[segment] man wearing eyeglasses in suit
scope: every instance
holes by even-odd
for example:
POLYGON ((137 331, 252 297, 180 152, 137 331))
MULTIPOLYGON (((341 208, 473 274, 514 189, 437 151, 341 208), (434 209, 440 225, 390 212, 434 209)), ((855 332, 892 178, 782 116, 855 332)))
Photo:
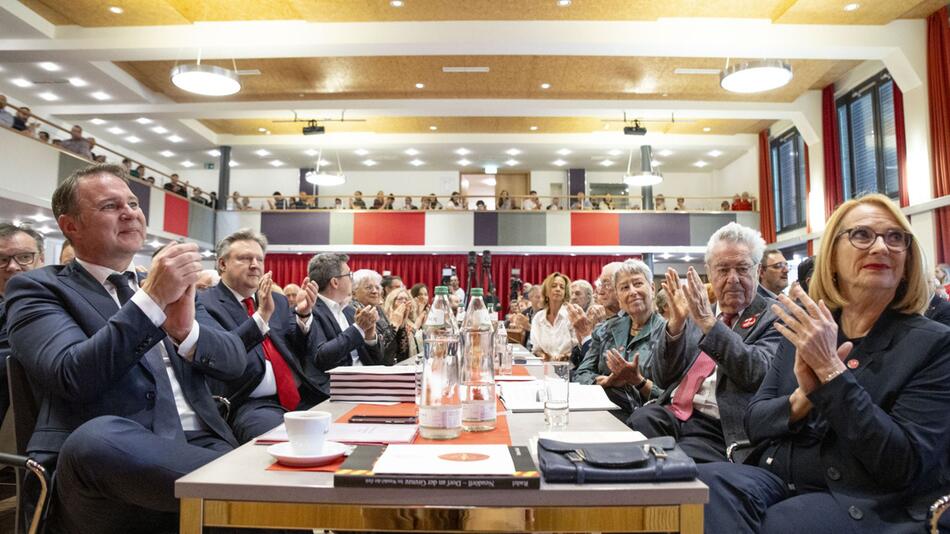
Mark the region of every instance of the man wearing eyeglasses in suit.
POLYGON ((763 297, 775 299, 777 295, 782 293, 788 287, 788 280, 789 266, 788 262, 781 251, 772 249, 765 251, 762 263, 759 268, 759 292, 763 297))

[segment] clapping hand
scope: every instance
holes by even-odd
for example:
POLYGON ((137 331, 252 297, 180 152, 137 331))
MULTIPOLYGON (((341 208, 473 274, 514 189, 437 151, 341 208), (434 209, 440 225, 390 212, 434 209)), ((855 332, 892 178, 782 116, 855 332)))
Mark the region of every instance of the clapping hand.
POLYGON ((319 288, 317 283, 306 277, 301 284, 301 290, 298 294, 295 311, 297 315, 306 317, 311 314, 314 305, 316 301, 319 288))
POLYGON ((847 342, 836 348, 838 327, 831 312, 822 301, 816 304, 799 286, 792 289, 791 296, 801 302, 803 307, 798 306, 787 296, 779 294, 778 300, 785 308, 773 304, 772 309, 782 322, 775 322, 775 328, 796 347, 795 374, 804 393, 810 393, 822 383, 827 382, 846 370, 843 359, 847 357, 853 347, 852 342, 847 342), (809 369, 811 373, 806 372, 805 367, 809 369))
POLYGON ((170 304, 179 300, 188 287, 194 285, 198 280, 199 275, 202 270, 201 259, 197 245, 192 243, 170 245, 161 251, 153 260, 150 272, 144 283, 142 288, 157 305, 164 310, 170 304))
POLYGON ((666 272, 665 279, 661 284, 669 296, 669 318, 667 326, 668 333, 674 336, 678 335, 682 332, 685 321, 689 314, 689 306, 687 302, 685 289, 681 284, 678 274, 671 266, 666 272))
POLYGON ((575 304, 567 303, 566 306, 570 321, 574 329, 578 342, 582 343, 585 338, 591 335, 594 326, 591 322, 588 316, 581 307, 575 304))
POLYGON ((396 306, 392 311, 389 319, 392 326, 396 329, 402 327, 405 320, 410 302, 404 302, 396 306))
POLYGON ((618 351, 614 349, 609 349, 606 354, 607 364, 616 385, 633 385, 640 384, 643 380, 643 376, 639 366, 639 352, 635 353, 633 360, 629 363, 622 357, 618 351))
POLYGON ((376 338, 376 322, 378 319, 378 313, 375 306, 364 306, 357 311, 355 317, 355 322, 360 329, 365 333, 365 340, 371 340, 376 338))
POLYGON ((181 344, 187 337, 190 333, 195 321, 195 285, 191 284, 185 288, 179 299, 168 304, 165 308, 166 319, 162 326, 163 329, 176 344, 181 344))
POLYGON ((587 311, 587 316, 591 324, 595 326, 606 319, 607 313, 605 307, 601 305, 597 304, 591 304, 587 311))
POLYGON ((275 305, 272 293, 272 288, 273 284, 272 277, 272 273, 268 272, 261 277, 257 292, 257 301, 258 305, 257 310, 264 322, 268 323, 275 309, 275 305))

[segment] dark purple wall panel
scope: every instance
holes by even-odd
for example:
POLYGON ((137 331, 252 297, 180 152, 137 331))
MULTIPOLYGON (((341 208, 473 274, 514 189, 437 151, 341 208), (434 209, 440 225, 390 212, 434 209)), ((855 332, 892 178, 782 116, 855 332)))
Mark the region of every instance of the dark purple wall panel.
POLYGON ((474 246, 498 246, 498 213, 492 212, 474 212, 474 246))
POLYGON ((293 212, 283 211, 279 212, 262 212, 261 217, 261 230, 272 244, 329 245, 330 221, 330 213, 314 212, 293 213, 293 212))
POLYGON ((690 233, 689 216, 685 214, 674 214, 624 213, 620 215, 620 246, 654 245, 661 244, 665 246, 690 246, 690 233))
POLYGON ((573 197, 577 195, 580 192, 586 192, 586 169, 571 169, 568 171, 569 183, 569 195, 573 197))
POLYGON ((152 188, 135 180, 128 180, 129 187, 132 192, 139 199, 140 207, 147 221, 149 220, 150 197, 152 188))

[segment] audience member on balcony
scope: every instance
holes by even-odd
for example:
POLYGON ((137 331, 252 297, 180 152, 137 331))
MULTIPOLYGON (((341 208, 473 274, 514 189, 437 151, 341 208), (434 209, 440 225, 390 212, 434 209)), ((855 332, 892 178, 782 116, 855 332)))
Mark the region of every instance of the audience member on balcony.
POLYGON ((153 176, 149 176, 145 178, 145 181, 152 185, 156 184, 155 183, 155 179, 153 176))
POLYGON ((59 139, 54 139, 51 141, 51 145, 56 147, 58 148, 62 148, 63 141, 59 139))
POLYGON ((238 191, 235 190, 227 199, 226 205, 226 209, 236 211, 241 209, 241 197, 238 191))
POLYGON ((744 192, 740 195, 738 194, 734 195, 732 204, 731 205, 731 211, 753 211, 753 206, 750 198, 748 192, 744 192))
POLYGON ((306 191, 300 191, 298 196, 293 202, 292 209, 312 209, 315 207, 313 201, 313 196, 308 194, 306 191))
POLYGON ((450 198, 445 207, 446 210, 459 210, 466 209, 463 203, 460 193, 457 191, 452 191, 450 198))
POLYGON ((357 190, 350 199, 350 209, 366 209, 366 205, 363 199, 361 191, 357 190))
POLYGON ((585 193, 582 191, 577 193, 574 200, 571 204, 571 210, 589 210, 593 207, 590 201, 586 197, 585 193))
POLYGON ((542 204, 538 196, 537 191, 531 190, 528 197, 522 202, 522 210, 529 210, 534 211, 541 210, 542 204))
POLYGON ((50 141, 50 136, 48 132, 44 131, 40 131, 37 136, 37 139, 45 143, 49 143, 50 141))
POLYGON ((685 198, 683 197, 678 197, 676 200, 676 206, 674 207, 674 211, 687 211, 687 209, 685 205, 685 198))
POLYGON ((380 190, 376 195, 373 201, 373 203, 370 209, 376 210, 383 209, 386 201, 386 196, 384 191, 380 190))
POLYGON ((14 121, 14 116, 6 110, 7 102, 7 96, 0 94, 0 126, 8 128, 12 128, 14 121))
POLYGON ((288 199, 283 196, 280 191, 274 191, 271 198, 267 200, 268 208, 272 210, 281 210, 288 209, 288 205, 289 203, 288 199))
POLYGON ((559 197, 552 197, 551 201, 547 207, 545 208, 548 210, 557 211, 563 209, 561 206, 559 197))
POLYGON ((385 299, 383 306, 383 313, 387 319, 393 338, 390 345, 386 346, 386 336, 383 336, 384 344, 385 360, 391 358, 395 362, 400 362, 414 356, 420 352, 421 346, 421 338, 417 338, 417 317, 410 293, 405 288, 401 287, 391 292, 385 299))
POLYGON ((17 110, 12 126, 13 129, 21 132, 32 137, 39 123, 35 122, 30 123, 29 121, 32 116, 30 108, 23 106, 17 110))
POLYGON ((570 285, 570 303, 579 306, 585 313, 589 308, 593 301, 593 287, 588 281, 581 279, 573 281, 570 285))
POLYGON ((476 211, 487 211, 487 206, 483 200, 478 200, 476 203, 476 211))
POLYGON ((725 200, 723 200, 720 205, 720 211, 730 211, 730 205, 729 201, 725 200))
POLYGON ((396 203, 396 199, 394 194, 391 193, 387 195, 386 199, 386 203, 384 209, 392 210, 396 209, 395 207, 396 203))
POLYGON ((93 157, 91 150, 92 146, 89 141, 82 137, 83 132, 82 127, 78 125, 74 125, 70 131, 71 138, 61 142, 61 147, 66 150, 92 161, 93 157))
POLYGON ((600 201, 599 206, 599 210, 613 210, 615 209, 612 197, 612 195, 608 193, 603 196, 600 201))
POLYGON ((94 155, 93 161, 97 163, 101 163, 103 164, 107 163, 107 160, 105 155, 103 154, 99 154, 101 155, 94 155))
POLYGON ((497 202, 496 209, 501 210, 509 210, 513 209, 513 205, 510 196, 509 192, 506 190, 502 190, 499 195, 497 202))
MULTIPOLYGON (((218 200, 216 192, 212 191, 209 194, 209 198, 207 204, 210 207, 215 210, 219 209, 218 208, 218 200)), ((150 183, 154 183, 154 178, 150 177, 146 181, 150 180, 150 183)))
POLYGON ((531 322, 531 337, 532 351, 546 361, 563 361, 569 359, 572 349, 577 342, 565 302, 570 281, 568 277, 561 273, 555 272, 548 276, 542 284, 541 291, 544 307, 535 313, 531 322))
POLYGON ((419 208, 413 204, 413 200, 411 196, 406 196, 404 199, 404 205, 399 209, 404 210, 418 210, 419 208))
MULTIPOLYGON (((170 182, 164 184, 163 188, 172 193, 187 198, 187 188, 184 183, 181 182, 178 174, 173 173, 170 177, 170 182)), ((239 196, 235 190, 234 197, 236 204, 239 196)))
POLYGON ((97 140, 91 136, 86 138, 89 146, 90 154, 92 154, 92 161, 99 163, 106 163, 106 158, 105 154, 97 155, 94 151, 97 145, 97 140))
POLYGON ((435 193, 431 193, 428 197, 428 209, 435 210, 439 210, 443 209, 443 207, 435 193))
POLYGON ((138 165, 135 169, 131 175, 143 180, 146 178, 146 167, 143 165, 138 165))
POLYGON ((250 211, 254 209, 250 201, 249 197, 245 196, 242 196, 240 202, 240 211, 250 211))
POLYGON ((341 198, 338 197, 334 199, 334 204, 333 209, 338 210, 343 210, 347 208, 343 205, 341 198))
POLYGON ((135 177, 139 177, 134 172, 132 168, 132 161, 128 158, 122 158, 121 164, 125 171, 126 175, 135 177))
POLYGON ((665 197, 661 194, 657 194, 654 199, 654 211, 666 211, 667 209, 665 203, 665 197))

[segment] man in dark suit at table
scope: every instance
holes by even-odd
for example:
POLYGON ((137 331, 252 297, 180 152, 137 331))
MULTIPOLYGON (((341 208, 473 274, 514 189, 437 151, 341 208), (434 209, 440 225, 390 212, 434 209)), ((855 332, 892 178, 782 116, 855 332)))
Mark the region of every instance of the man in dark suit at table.
POLYGON ((267 241, 264 235, 249 229, 242 229, 220 240, 216 247, 217 269, 221 279, 219 283, 198 295, 198 300, 208 311, 209 325, 230 331, 241 339, 247 352, 247 366, 242 377, 224 384, 213 380, 212 389, 228 399, 231 405, 230 422, 239 443, 247 442, 281 424, 286 411, 309 408, 327 398, 304 374, 301 365, 312 320, 311 310, 317 293, 317 285, 305 280, 299 304, 292 310, 284 296, 272 291, 271 273, 264 273, 264 263, 267 241))
POLYGON ((378 312, 375 306, 367 306, 355 311, 347 305, 352 295, 352 273, 347 263, 349 258, 346 254, 322 253, 314 256, 310 261, 308 267, 309 278, 319 286, 319 293, 313 308, 314 324, 310 330, 304 368, 305 375, 329 397, 330 386, 327 371, 338 366, 383 365, 383 357, 376 328, 378 312))
MULTIPOLYGON (((707 245, 705 266, 717 300, 715 308, 710 304, 705 285, 692 267, 688 270, 686 284, 681 286, 678 274, 670 267, 663 286, 670 296, 670 315, 665 334, 659 336, 655 357, 650 361, 648 374, 664 392, 657 403, 636 410, 627 421, 628 425, 650 437, 665 435, 673 436, 688 455, 700 462, 725 461, 728 449, 732 444, 745 445, 749 441, 744 424, 745 411, 771 364, 782 338, 773 326, 776 316, 769 307, 775 302, 756 293, 758 268, 766 245, 759 232, 735 223, 730 223, 715 232, 707 245)), ((743 455, 739 448, 737 462, 743 455)))
POLYGON ((65 266, 49 266, 12 278, 7 289, 8 323, 13 354, 25 367, 40 403, 40 414, 28 447, 29 454, 56 473, 48 527, 52 532, 142 532, 175 530, 179 504, 172 490, 176 479, 233 449, 237 441, 218 412, 205 380, 205 375, 226 380, 238 377, 245 367, 245 352, 237 336, 214 328, 200 327, 194 318, 205 312, 195 301, 195 282, 201 270, 200 255, 195 244, 172 244, 154 259, 147 279, 139 282, 132 260, 144 244, 146 221, 120 166, 102 165, 79 170, 56 187, 51 204, 60 228, 75 246, 76 260, 65 266))

